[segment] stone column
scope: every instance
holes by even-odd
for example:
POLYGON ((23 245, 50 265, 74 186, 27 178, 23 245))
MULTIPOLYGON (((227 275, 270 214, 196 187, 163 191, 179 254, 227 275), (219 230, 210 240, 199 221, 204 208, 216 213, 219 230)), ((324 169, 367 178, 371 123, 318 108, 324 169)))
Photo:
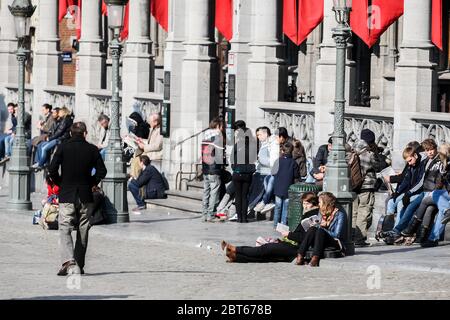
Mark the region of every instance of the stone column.
POLYGON ((48 103, 47 99, 47 95, 44 89, 48 87, 54 87, 58 85, 59 69, 59 52, 58 48, 59 44, 58 29, 58 6, 55 6, 55 1, 51 0, 40 0, 38 9, 39 17, 39 26, 37 32, 35 54, 34 53, 33 82, 34 93, 33 120, 33 135, 37 135, 38 131, 35 125, 39 118, 41 110, 41 106, 45 103, 48 103))
POLYGON ((184 44, 186 55, 183 60, 182 70, 181 106, 182 114, 172 114, 172 118, 173 124, 192 131, 192 134, 207 127, 210 119, 218 115, 218 65, 215 51, 213 18, 214 16, 214 0, 191 0, 186 8, 187 14, 186 40, 184 44))
POLYGON ((246 118, 248 126, 253 129, 259 126, 267 124, 264 118, 264 111, 259 108, 264 102, 283 100, 287 87, 287 70, 285 62, 282 58, 282 46, 280 40, 282 29, 282 2, 275 0, 253 0, 252 5, 252 39, 250 43, 250 47, 252 55, 249 61, 248 72, 247 118, 246 118))
POLYGON ((129 35, 126 44, 125 54, 123 56, 123 65, 122 90, 123 94, 122 111, 122 123, 125 123, 126 117, 133 112, 134 94, 139 93, 153 91, 154 77, 154 58, 152 54, 152 40, 150 37, 150 0, 135 0, 129 2, 130 6, 129 17, 129 35))
POLYGON ((14 19, 7 6, 12 4, 13 0, 1 0, 0 13, 0 130, 3 130, 3 124, 7 117, 6 105, 10 101, 5 101, 6 93, 5 84, 10 83, 18 83, 18 64, 16 59, 17 43, 15 31, 14 19))
MULTIPOLYGON (((333 131, 333 124, 334 118, 331 112, 333 110, 335 95, 336 61, 336 45, 332 35, 332 30, 337 24, 334 13, 332 10, 333 4, 333 0, 325 0, 324 5, 323 36, 322 43, 320 46, 320 58, 317 62, 316 73, 315 120, 314 148, 313 153, 315 154, 319 146, 326 143, 333 131)), ((345 95, 347 103, 346 106, 351 105, 350 98, 354 96, 354 90, 351 79, 355 78, 355 62, 348 59, 346 65, 346 91, 345 95)), ((347 50, 351 51, 351 45, 349 45, 347 50)))
POLYGON ((385 108, 384 101, 385 96, 384 91, 384 76, 387 70, 388 58, 389 53, 388 40, 389 31, 386 31, 380 38, 379 44, 375 45, 373 52, 371 56, 371 64, 370 95, 374 96, 378 95, 380 97, 379 101, 374 99, 370 101, 371 105, 371 109, 379 110, 385 108))
POLYGON ((172 146, 171 141, 176 141, 177 133, 180 129, 181 121, 180 116, 182 108, 181 106, 182 82, 182 73, 183 59, 185 55, 185 49, 183 42, 186 36, 186 27, 187 23, 186 12, 187 9, 185 0, 169 0, 168 31, 168 35, 166 41, 166 48, 164 52, 164 73, 168 75, 168 80, 171 85, 167 84, 169 99, 164 98, 164 102, 170 104, 170 115, 171 119, 170 128, 170 138, 164 138, 163 155, 163 161, 162 166, 171 186, 175 187, 174 184, 176 172, 179 168, 178 154, 177 150, 172 150, 172 146))
POLYGON ((77 121, 86 121, 89 130, 92 130, 96 121, 95 117, 97 116, 89 105, 89 97, 86 92, 93 89, 101 89, 104 84, 105 64, 105 54, 102 50, 101 15, 101 0, 93 0, 89 1, 83 1, 81 23, 81 37, 79 47, 80 49, 77 56, 76 79, 76 100, 75 113, 77 121))
POLYGON ((307 96, 314 97, 315 95, 315 89, 316 65, 318 58, 316 54, 317 47, 320 45, 320 36, 321 30, 320 25, 307 37, 306 43, 301 44, 298 56, 298 67, 296 72, 298 73, 297 81, 298 93, 304 92, 304 102, 308 102, 307 96))
POLYGON ((233 8, 235 13, 233 16, 233 37, 231 40, 231 48, 228 57, 228 75, 235 75, 235 105, 229 107, 236 107, 236 119, 245 119, 247 116, 247 96, 248 74, 248 67, 251 54, 249 44, 251 37, 252 16, 251 15, 252 5, 251 1, 245 0, 237 0, 233 2, 233 8))
POLYGON ((404 164, 401 154, 403 149, 409 141, 418 139, 415 122, 411 118, 414 112, 430 112, 436 110, 436 104, 437 74, 435 68, 435 64, 431 61, 433 46, 431 42, 431 0, 410 0, 405 2, 405 7, 403 25, 403 37, 402 44, 400 48, 400 59, 397 65, 395 87, 394 132, 394 157, 393 159, 395 168, 401 168, 404 164))

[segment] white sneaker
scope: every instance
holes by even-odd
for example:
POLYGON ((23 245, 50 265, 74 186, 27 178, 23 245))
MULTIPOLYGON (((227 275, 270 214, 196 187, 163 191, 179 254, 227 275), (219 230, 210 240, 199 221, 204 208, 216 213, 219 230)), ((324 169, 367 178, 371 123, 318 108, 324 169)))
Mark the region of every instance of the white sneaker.
POLYGON ((261 211, 261 213, 265 213, 271 211, 275 206, 275 204, 271 203, 267 204, 266 204, 264 208, 261 211))
POLYGON ((263 210, 265 206, 264 202, 262 201, 260 202, 255 206, 253 210, 256 212, 261 212, 261 210, 263 210))
POLYGON ((230 221, 237 221, 238 219, 237 213, 228 220, 230 221))

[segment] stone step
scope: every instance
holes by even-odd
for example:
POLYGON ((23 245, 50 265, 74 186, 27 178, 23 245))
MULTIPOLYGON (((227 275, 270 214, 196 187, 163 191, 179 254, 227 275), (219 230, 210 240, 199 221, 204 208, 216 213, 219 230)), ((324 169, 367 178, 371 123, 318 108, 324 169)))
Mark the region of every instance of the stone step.
POLYGON ((152 206, 160 208, 175 209, 184 212, 199 214, 203 213, 202 212, 202 207, 201 203, 197 201, 193 203, 193 201, 191 200, 178 200, 172 199, 166 198, 168 199, 160 199, 146 200, 146 203, 152 206))
POLYGON ((203 182, 201 181, 195 181, 187 183, 187 189, 191 191, 197 191, 202 192, 203 190, 203 182))
POLYGON ((203 192, 195 191, 183 191, 173 190, 169 190, 165 192, 168 196, 168 200, 184 200, 188 199, 189 200, 193 200, 201 203, 203 199, 203 192))

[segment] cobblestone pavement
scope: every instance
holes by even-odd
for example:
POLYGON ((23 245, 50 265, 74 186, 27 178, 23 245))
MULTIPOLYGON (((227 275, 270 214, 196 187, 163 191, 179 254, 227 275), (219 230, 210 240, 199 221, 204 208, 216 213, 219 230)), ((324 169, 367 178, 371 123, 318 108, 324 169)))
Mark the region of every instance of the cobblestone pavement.
POLYGON ((300 267, 291 263, 237 264, 225 263, 225 258, 219 248, 220 239, 225 238, 233 243, 252 245, 258 235, 272 235, 270 222, 258 222, 241 225, 234 223, 203 224, 195 215, 157 210, 147 210, 141 215, 131 217, 132 222, 128 224, 103 226, 96 226, 91 229, 85 276, 80 279, 75 277, 56 277, 59 266, 58 231, 44 231, 41 227, 31 224, 31 212, 19 213, 1 209, 8 198, 0 193, 0 272, 0 299, 263 299, 450 299, 450 245, 445 244, 436 248, 424 249, 414 246, 409 248, 377 245, 357 251, 357 255, 341 259, 322 259, 320 268, 300 267))

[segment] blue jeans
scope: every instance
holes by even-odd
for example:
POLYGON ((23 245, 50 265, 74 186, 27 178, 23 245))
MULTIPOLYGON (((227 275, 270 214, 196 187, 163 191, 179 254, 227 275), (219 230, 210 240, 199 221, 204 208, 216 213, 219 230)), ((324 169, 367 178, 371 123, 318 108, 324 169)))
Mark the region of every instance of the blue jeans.
POLYGON ((306 178, 305 183, 315 183, 316 181, 317 180, 313 177, 312 172, 313 168, 313 164, 312 159, 307 159, 306 165, 307 169, 307 174, 306 178))
POLYGON ((99 152, 103 160, 105 160, 106 150, 106 148, 102 148, 104 149, 99 150, 99 152))
POLYGON ((445 224, 444 226, 441 222, 446 210, 450 208, 450 196, 446 190, 437 190, 432 193, 433 202, 437 204, 439 211, 432 229, 428 239, 432 241, 439 241, 442 237, 444 233, 445 229, 445 224))
POLYGON ((280 197, 276 196, 275 199, 274 221, 274 226, 275 228, 280 221, 280 213, 281 215, 281 223, 285 225, 287 225, 288 212, 289 198, 284 199, 280 197))
POLYGON ((269 175, 265 177, 264 182, 264 186, 265 192, 263 198, 264 205, 265 204, 267 204, 271 202, 273 194, 274 184, 274 176, 270 175, 269 175))
POLYGON ((5 141, 8 136, 9 138, 9 135, 1 133, 0 136, 0 159, 3 159, 5 155, 5 141))
POLYGON ((12 153, 12 149, 14 141, 14 137, 12 135, 8 135, 5 139, 4 141, 5 147, 5 154, 6 156, 11 157, 12 153))
POLYGON ((140 189, 136 183, 135 179, 134 181, 133 179, 128 185, 128 189, 131 193, 137 204, 137 206, 141 207, 146 205, 145 201, 144 200, 140 195, 140 189))
POLYGON ((387 204, 387 208, 386 213, 387 215, 394 214, 396 211, 397 213, 397 208, 399 204, 400 202, 401 204, 402 199, 404 195, 405 194, 400 194, 395 200, 391 198, 388 202, 387 204))
POLYGON ((423 192, 410 198, 410 203, 405 209, 402 202, 398 203, 398 208, 396 220, 394 228, 394 232, 399 233, 407 227, 413 216, 415 212, 420 205, 423 199, 427 193, 423 192))
POLYGON ((51 151, 55 146, 59 144, 59 140, 55 139, 55 140, 43 142, 39 144, 36 153, 37 159, 37 163, 38 163, 40 167, 44 166, 47 162, 48 157, 51 151))

